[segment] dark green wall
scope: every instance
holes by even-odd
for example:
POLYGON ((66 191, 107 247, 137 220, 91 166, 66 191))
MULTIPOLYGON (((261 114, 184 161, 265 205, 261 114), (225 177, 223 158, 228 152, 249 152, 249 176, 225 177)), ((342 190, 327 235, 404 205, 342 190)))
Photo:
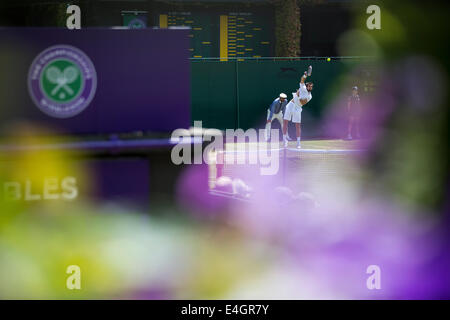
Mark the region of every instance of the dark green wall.
POLYGON ((321 136, 319 123, 336 88, 336 82, 346 74, 347 67, 343 62, 334 60, 330 62, 322 60, 280 61, 246 60, 247 61, 210 62, 204 61, 191 63, 192 71, 192 120, 203 120, 203 127, 210 127, 222 129, 235 128, 261 128, 265 125, 266 111, 273 100, 282 92, 286 93, 290 98, 298 88, 300 78, 309 65, 313 65, 313 75, 307 80, 314 82, 313 99, 303 108, 302 119, 303 125, 307 130, 307 136, 321 136))

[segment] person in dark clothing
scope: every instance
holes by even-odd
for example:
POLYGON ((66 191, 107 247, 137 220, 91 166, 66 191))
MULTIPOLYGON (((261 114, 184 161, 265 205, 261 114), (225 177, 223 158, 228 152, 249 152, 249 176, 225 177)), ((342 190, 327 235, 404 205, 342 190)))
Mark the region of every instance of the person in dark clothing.
POLYGON ((352 140, 353 138, 352 133, 354 127, 356 135, 355 136, 358 140, 360 137, 360 121, 361 111, 360 98, 358 93, 358 89, 356 86, 352 88, 352 95, 348 99, 347 107, 348 119, 348 124, 347 139, 352 140))

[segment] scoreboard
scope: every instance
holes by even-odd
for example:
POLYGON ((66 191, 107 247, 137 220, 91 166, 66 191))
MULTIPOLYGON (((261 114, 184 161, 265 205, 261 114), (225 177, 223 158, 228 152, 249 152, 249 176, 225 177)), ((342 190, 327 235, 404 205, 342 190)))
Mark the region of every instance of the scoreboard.
POLYGON ((197 58, 218 56, 218 43, 219 39, 216 35, 217 29, 217 25, 215 22, 213 17, 205 12, 199 12, 194 14, 190 11, 186 12, 172 12, 174 11, 159 15, 159 24, 160 28, 186 27, 190 27, 190 47, 189 49, 191 56, 197 58))
POLYGON ((272 28, 269 21, 265 21, 264 16, 258 15, 248 12, 231 12, 222 19, 227 21, 227 36, 228 40, 227 47, 227 53, 228 57, 262 57, 273 56, 271 48, 272 48, 272 41, 270 36, 272 28))
POLYGON ((190 53, 192 58, 220 57, 223 61, 228 58, 253 57, 257 58, 262 57, 269 57, 274 55, 274 31, 273 12, 269 10, 241 11, 205 11, 198 10, 194 11, 163 11, 156 15, 153 22, 161 28, 190 27, 190 53))

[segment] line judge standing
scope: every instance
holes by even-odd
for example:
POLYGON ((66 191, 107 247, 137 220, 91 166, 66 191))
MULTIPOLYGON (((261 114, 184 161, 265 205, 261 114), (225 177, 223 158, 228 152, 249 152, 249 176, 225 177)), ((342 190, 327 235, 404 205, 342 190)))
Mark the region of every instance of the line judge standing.
POLYGON ((267 142, 270 138, 271 122, 275 119, 279 121, 282 131, 283 129, 283 114, 284 114, 287 103, 287 95, 283 93, 281 93, 278 98, 275 99, 267 111, 267 119, 265 131, 265 138, 267 142))

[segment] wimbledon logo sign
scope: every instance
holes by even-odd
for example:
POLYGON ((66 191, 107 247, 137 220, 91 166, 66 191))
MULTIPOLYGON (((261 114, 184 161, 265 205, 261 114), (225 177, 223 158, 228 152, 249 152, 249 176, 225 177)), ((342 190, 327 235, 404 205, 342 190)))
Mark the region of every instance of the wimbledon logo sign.
POLYGON ((58 45, 49 48, 40 53, 33 62, 30 68, 28 76, 28 85, 30 96, 38 108, 45 113, 56 118, 67 118, 75 116, 84 110, 90 103, 95 95, 97 82, 97 75, 93 64, 87 55, 80 50, 74 47, 66 45, 58 45))
POLYGON ((134 18, 136 19, 132 19, 128 24, 128 27, 132 29, 141 29, 146 28, 146 23, 140 19, 138 18, 134 18))

